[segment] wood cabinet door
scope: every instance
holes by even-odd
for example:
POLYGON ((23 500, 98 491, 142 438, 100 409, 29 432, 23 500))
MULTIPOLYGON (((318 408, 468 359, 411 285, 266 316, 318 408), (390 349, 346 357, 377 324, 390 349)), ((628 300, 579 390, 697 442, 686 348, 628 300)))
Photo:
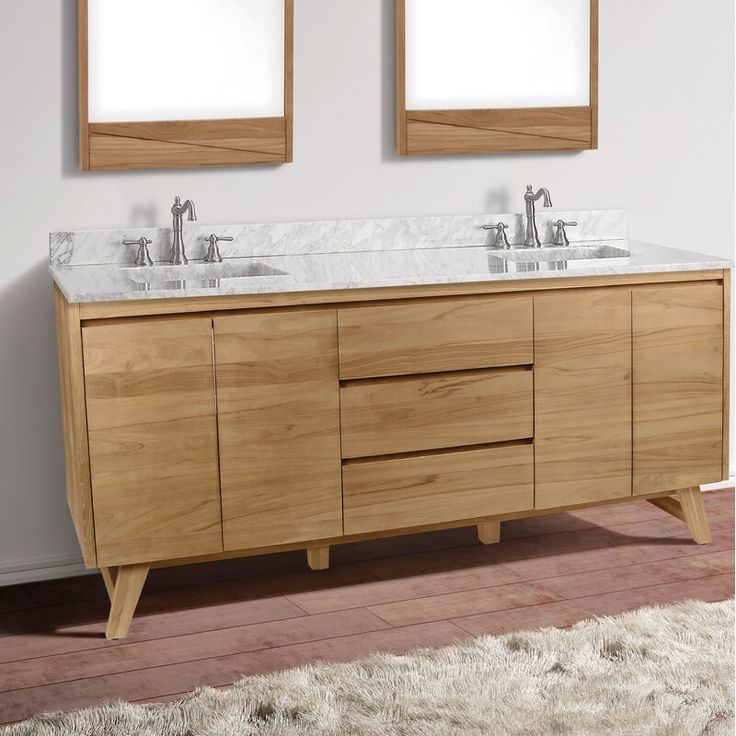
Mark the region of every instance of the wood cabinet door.
POLYGON ((721 284, 708 283, 666 287, 636 289, 633 294, 633 330, 634 494, 683 488, 722 480, 723 424, 723 366, 724 362, 723 293, 721 284))
POLYGON ((631 292, 627 290, 596 290, 588 292, 542 296, 535 299, 535 457, 536 477, 535 508, 544 509, 629 496, 632 492, 631 341, 631 292))
POLYGON ((233 315, 215 318, 216 365, 224 534, 225 550, 235 550, 321 539, 342 534, 342 505, 339 427, 339 392, 336 311, 311 311, 233 315))
POLYGON ((83 328, 83 345, 91 474, 98 566, 109 566, 214 553, 222 550, 221 519, 211 320, 203 317, 90 325, 83 328))

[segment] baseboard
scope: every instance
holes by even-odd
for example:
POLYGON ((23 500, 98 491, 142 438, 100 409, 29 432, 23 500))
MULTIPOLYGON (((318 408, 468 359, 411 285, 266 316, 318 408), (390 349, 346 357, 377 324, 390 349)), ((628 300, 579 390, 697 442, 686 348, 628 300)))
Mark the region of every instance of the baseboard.
POLYGON ((23 560, 10 563, 0 563, 0 587, 17 584, 79 576, 96 572, 85 567, 81 555, 66 555, 64 556, 50 556, 23 560))
MULTIPOLYGON (((17 584, 73 577, 86 574, 93 574, 97 570, 86 568, 81 557, 68 555, 66 556, 53 556, 31 559, 4 564, 0 563, 0 587, 17 584)), ((732 470, 730 480, 702 486, 704 492, 730 489, 734 489, 734 474, 732 470)))

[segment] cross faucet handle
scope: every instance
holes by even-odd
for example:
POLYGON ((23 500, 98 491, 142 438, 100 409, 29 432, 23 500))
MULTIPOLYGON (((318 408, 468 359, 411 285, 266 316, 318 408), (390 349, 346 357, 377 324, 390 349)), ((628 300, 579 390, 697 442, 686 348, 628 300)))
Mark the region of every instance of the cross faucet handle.
POLYGON ((488 225, 482 226, 484 230, 496 230, 496 236, 492 247, 496 248, 509 249, 511 247, 506 234, 506 229, 509 227, 506 223, 500 222, 495 225, 488 225))
POLYGON ((134 262, 136 266, 152 266, 153 262, 148 251, 148 245, 152 244, 152 240, 142 236, 139 240, 124 240, 123 245, 135 245, 139 246, 136 258, 134 262))
POLYGON ((561 219, 560 219, 552 223, 556 229, 552 245, 565 246, 569 245, 569 240, 565 228, 577 226, 578 222, 565 222, 561 219))
POLYGON ((222 262, 222 257, 219 250, 218 243, 222 241, 233 241, 233 237, 227 236, 218 236, 213 233, 204 240, 209 243, 208 251, 204 259, 205 262, 209 263, 222 262))

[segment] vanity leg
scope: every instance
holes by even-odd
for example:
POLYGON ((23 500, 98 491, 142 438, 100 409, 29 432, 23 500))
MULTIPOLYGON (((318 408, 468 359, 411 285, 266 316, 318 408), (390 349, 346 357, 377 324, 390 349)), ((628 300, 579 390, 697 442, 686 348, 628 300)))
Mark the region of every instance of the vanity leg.
POLYGON ((707 544, 711 542, 711 535, 704 505, 702 493, 698 486, 677 491, 677 496, 679 501, 687 524, 695 542, 699 544, 707 544))
POLYGON ((107 626, 106 639, 115 639, 124 638, 127 634, 144 584, 150 568, 150 563, 135 564, 120 566, 115 576, 114 586, 111 603, 111 608, 107 626))
POLYGON ((489 522, 484 522, 477 525, 478 539, 479 537, 480 542, 486 545, 495 544, 500 541, 501 521, 491 521, 489 522))
POLYGON ((328 546, 321 547, 309 548, 307 550, 307 559, 308 565, 311 570, 325 570, 329 568, 329 559, 330 547, 328 546))
POLYGON ((102 567, 100 570, 110 602, 112 603, 113 596, 118 569, 117 567, 102 567))

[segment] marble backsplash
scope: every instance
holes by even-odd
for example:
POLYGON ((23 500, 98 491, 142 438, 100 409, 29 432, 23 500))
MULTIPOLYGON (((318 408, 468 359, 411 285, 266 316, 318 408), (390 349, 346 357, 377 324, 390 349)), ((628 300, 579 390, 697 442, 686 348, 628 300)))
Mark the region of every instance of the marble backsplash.
MULTIPOLYGON (((203 259, 207 245, 204 239, 212 233, 235 238, 232 242, 220 242, 220 248, 223 258, 251 256, 260 257, 326 253, 363 252, 458 246, 488 245, 494 242, 495 231, 484 231, 482 226, 502 221, 508 225, 507 235, 512 245, 524 243, 525 216, 519 213, 466 216, 442 216, 407 218, 319 221, 232 225, 203 225, 197 222, 184 224, 184 239, 189 259, 203 259)), ((168 261, 173 235, 169 228, 127 228, 106 230, 64 231, 50 233, 50 264, 56 266, 130 263, 135 258, 136 246, 123 246, 123 240, 136 240, 143 236, 153 241, 149 248, 153 261, 168 261)), ((537 208, 537 223, 542 243, 551 243, 553 236, 553 222, 559 219, 577 222, 579 226, 568 228, 570 242, 617 240, 628 240, 628 224, 625 210, 593 211, 565 211, 537 208)))

